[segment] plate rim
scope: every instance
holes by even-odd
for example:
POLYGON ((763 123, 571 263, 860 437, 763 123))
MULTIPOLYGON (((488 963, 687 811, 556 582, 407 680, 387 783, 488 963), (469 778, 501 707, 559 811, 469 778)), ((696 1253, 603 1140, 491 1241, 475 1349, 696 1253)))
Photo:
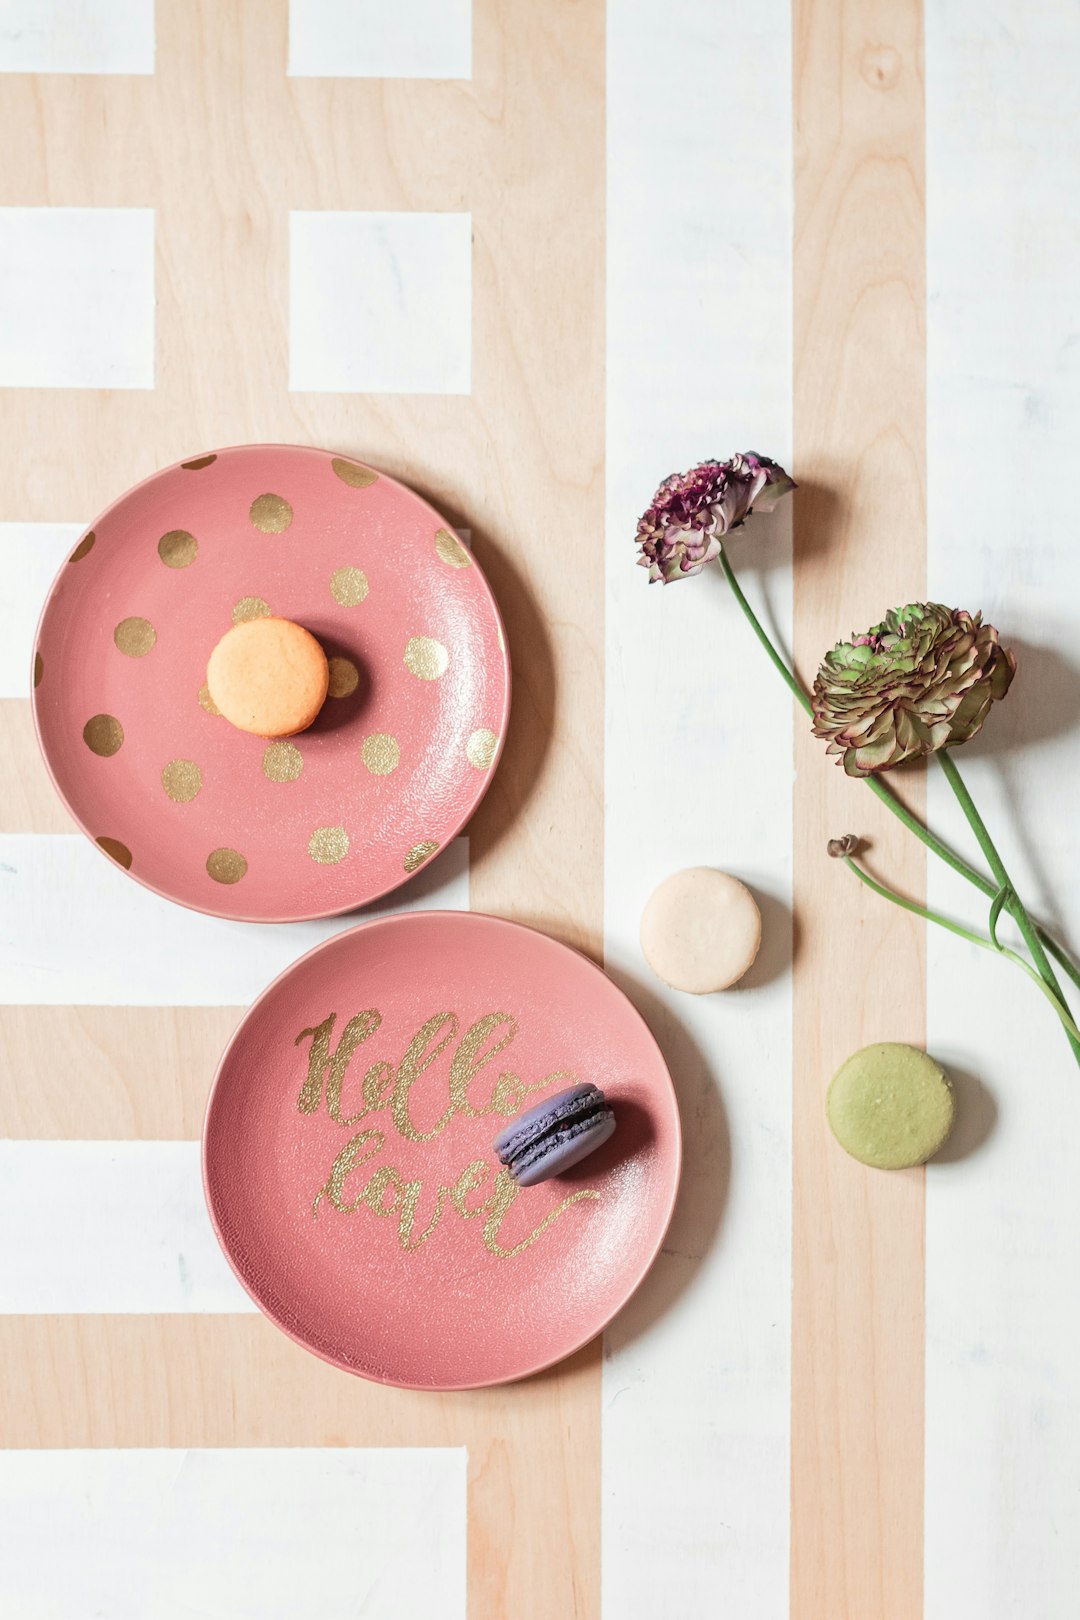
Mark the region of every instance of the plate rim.
MULTIPOLYGON (((488 577, 470 549, 469 556, 485 593, 499 633, 503 672, 503 686, 498 743, 489 770, 477 774, 480 791, 471 806, 445 836, 435 857, 377 892, 334 908, 259 916, 209 903, 179 898, 129 868, 119 867, 125 876, 173 905, 224 921, 272 925, 320 921, 353 913, 375 904, 402 889, 434 864, 477 812, 489 790, 506 746, 511 710, 513 676, 506 625, 488 577)), ((426 505, 443 523, 447 522, 426 497, 400 479, 353 454, 338 453, 320 446, 280 442, 248 442, 190 455, 159 468, 127 488, 85 525, 71 550, 127 500, 160 477, 206 455, 220 456, 242 450, 287 450, 355 461, 426 505)), ((98 844, 97 838, 61 787, 43 739, 39 705, 40 687, 34 684, 33 673, 46 618, 70 561, 70 551, 54 575, 39 612, 31 646, 30 697, 32 722, 38 751, 53 789, 77 828, 111 865, 117 865, 98 844)), ((221 901, 232 890, 223 886, 221 901)))
POLYGON ((489 912, 442 908, 415 912, 402 912, 363 921, 334 935, 304 952, 271 980, 248 1007, 226 1043, 211 1081, 203 1116, 200 1144, 200 1161, 204 1201, 217 1242, 231 1270, 262 1315, 302 1349, 339 1370, 381 1386, 439 1393, 499 1387, 529 1379, 570 1358, 603 1333, 638 1291, 659 1256, 671 1225, 680 1189, 683 1164, 683 1129, 677 1091, 664 1053, 645 1018, 622 986, 585 952, 534 926, 489 912), (666 1207, 656 1236, 634 1278, 607 1314, 584 1336, 565 1349, 505 1377, 436 1384, 412 1382, 364 1371, 309 1342, 259 1299, 238 1268, 222 1234, 211 1195, 208 1166, 208 1147, 212 1109, 228 1060, 256 1012, 295 971, 315 957, 361 934, 417 924, 429 919, 475 922, 535 935, 547 945, 574 956, 615 991, 639 1025, 657 1057, 668 1083, 674 1124, 674 1152, 666 1207))

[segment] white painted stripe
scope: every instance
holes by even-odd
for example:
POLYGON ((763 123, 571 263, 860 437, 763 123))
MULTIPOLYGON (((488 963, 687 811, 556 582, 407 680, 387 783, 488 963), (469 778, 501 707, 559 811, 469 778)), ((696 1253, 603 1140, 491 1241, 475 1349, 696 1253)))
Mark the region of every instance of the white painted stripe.
POLYGON ((4 1612, 24 1620, 71 1620, 106 1615, 109 1620, 210 1620, 295 1620, 299 1616, 409 1620, 465 1620, 467 1454, 463 1448, 269 1449, 0 1451, 0 1598, 4 1612))
POLYGON ((456 839, 430 866, 380 904, 349 916, 297 924, 248 924, 207 917, 166 901, 132 880, 81 835, 4 835, 0 835, 0 1003, 60 1005, 242 1006, 254 999, 272 978, 313 945, 370 917, 416 909, 468 909, 468 839, 456 839))
POLYGON ((298 391, 447 394, 468 394, 471 386, 471 216, 467 213, 292 211, 289 217, 289 388, 298 391))
MULTIPOLYGON (((1022 894, 1080 941, 1076 806, 1080 799, 1080 761, 1075 728, 1080 696, 1080 661, 1075 654, 1080 567, 1070 476, 1080 435, 1080 326, 1075 274, 1080 258, 1080 156, 1072 127, 1080 100, 1080 9, 1064 0, 927 0, 929 581, 932 593, 948 604, 983 610, 1020 652, 1020 670, 1009 698, 957 760, 1022 894)), ((925 1620, 1010 1620, 1021 1614, 1056 1620, 1074 1616, 1080 1577, 1080 1539, 1073 1533, 1080 1486, 1080 1208, 1076 1196, 1076 1145, 1080 1137, 1080 1076, 1046 1003, 1015 971, 931 928, 929 944, 929 1045, 960 1078, 959 1148, 969 1155, 928 1169, 925 1620)), ((930 903, 984 926, 987 907, 973 890, 931 862, 930 903)), ((975 844, 937 771, 931 773, 930 814, 937 825, 976 860, 975 844)))
MULTIPOLYGON (((784 460, 790 456, 791 148, 789 12, 783 1, 615 0, 608 13, 607 467, 605 940, 608 964, 642 1009, 665 1048, 679 1091, 687 1142, 682 1197, 663 1255, 638 1296, 608 1332, 603 1395, 603 1612, 607 1620, 655 1614, 787 1614, 790 1356, 790 796, 785 784, 792 732, 792 703, 766 666, 719 573, 651 588, 633 560, 635 522, 662 476, 704 458, 752 448, 784 460), (746 990, 702 999, 670 992, 649 976, 638 947, 638 918, 651 888, 673 870, 695 864, 718 866, 746 879, 765 900, 763 957, 746 990), (766 737, 771 768, 755 771, 766 737)), ((766 596, 786 638, 790 635, 789 513, 757 518, 732 549, 753 597, 766 596)))
POLYGON ((289 0, 289 74, 293 76, 467 79, 471 76, 471 0, 289 0))
POLYGON ((55 575, 81 533, 84 526, 76 523, 0 523, 0 698, 29 697, 34 632, 46 595, 55 575))
POLYGON ((151 208, 0 207, 0 387, 117 388, 152 388, 154 384, 154 212, 151 208))
POLYGON ((4 0, 0 12, 0 72, 147 75, 154 73, 154 0, 4 0))
POLYGON ((213 1232, 202 1196, 199 1143, 183 1141, 17 1141, 0 1141, 0 1229, 10 1236, 0 1248, 0 1314, 149 1313, 239 1312, 257 1309, 226 1263, 213 1232))

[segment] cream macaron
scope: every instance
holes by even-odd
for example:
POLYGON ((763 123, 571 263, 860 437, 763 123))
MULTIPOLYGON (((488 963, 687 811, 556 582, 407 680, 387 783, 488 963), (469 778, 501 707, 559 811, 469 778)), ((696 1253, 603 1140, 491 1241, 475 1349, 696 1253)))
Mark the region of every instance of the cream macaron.
POLYGON ((653 972, 671 987, 694 994, 708 994, 732 986, 747 972, 757 955, 761 939, 761 915, 757 904, 748 887, 727 873, 707 867, 697 867, 675 873, 659 885, 648 900, 642 916, 640 934, 642 950, 653 972))

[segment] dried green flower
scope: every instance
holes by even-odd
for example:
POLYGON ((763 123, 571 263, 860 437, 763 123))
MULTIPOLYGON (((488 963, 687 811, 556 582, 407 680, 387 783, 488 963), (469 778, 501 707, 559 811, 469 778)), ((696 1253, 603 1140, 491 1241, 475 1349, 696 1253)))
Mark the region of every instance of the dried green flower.
POLYGON ((997 629, 982 623, 982 617, 934 603, 914 603, 888 613, 884 621, 828 652, 815 679, 812 697, 814 734, 828 742, 829 753, 841 756, 848 775, 864 777, 972 738, 981 728, 992 703, 1006 696, 1017 666, 1013 654, 1000 643, 997 629))

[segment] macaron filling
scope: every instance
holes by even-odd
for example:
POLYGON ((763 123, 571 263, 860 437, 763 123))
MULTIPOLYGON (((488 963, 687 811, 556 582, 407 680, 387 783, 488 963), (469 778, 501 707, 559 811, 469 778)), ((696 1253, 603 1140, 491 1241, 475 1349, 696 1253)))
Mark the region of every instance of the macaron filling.
POLYGON ((520 1185, 529 1186, 559 1174, 580 1161, 610 1138, 615 1128, 615 1116, 602 1091, 590 1084, 574 1087, 536 1105, 516 1120, 496 1138, 493 1146, 501 1162, 520 1185))

